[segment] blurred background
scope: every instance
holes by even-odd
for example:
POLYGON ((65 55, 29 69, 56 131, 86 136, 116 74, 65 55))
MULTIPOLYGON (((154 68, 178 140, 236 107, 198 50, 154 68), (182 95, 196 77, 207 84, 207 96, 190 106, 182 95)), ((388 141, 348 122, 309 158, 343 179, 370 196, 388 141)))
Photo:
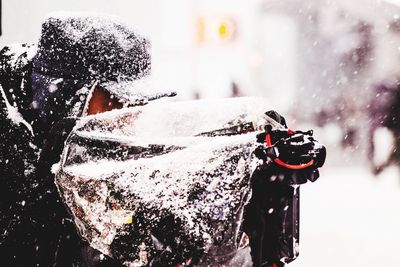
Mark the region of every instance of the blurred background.
POLYGON ((263 96, 269 100, 265 110, 274 109, 287 116, 291 129, 314 129, 317 139, 328 146, 327 164, 321 171, 321 178, 316 183, 303 185, 301 201, 300 257, 289 266, 319 267, 324 266, 400 266, 400 260, 397 255, 400 242, 400 153, 397 149, 400 145, 400 0, 335 0, 118 0, 70 0, 66 1, 44 0, 1 0, 1 46, 12 43, 30 42, 36 43, 40 33, 41 23, 48 12, 65 11, 97 12, 119 16, 152 40, 152 74, 157 86, 178 90, 178 100, 246 96, 263 96))

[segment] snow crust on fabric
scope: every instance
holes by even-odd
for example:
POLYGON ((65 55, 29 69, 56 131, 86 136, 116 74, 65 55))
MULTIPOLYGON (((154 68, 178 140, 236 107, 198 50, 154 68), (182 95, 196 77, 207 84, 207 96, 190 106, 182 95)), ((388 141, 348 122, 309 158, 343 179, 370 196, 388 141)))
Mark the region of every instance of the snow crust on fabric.
POLYGON ((167 97, 176 96, 176 91, 157 87, 154 82, 153 78, 150 76, 146 76, 140 79, 127 81, 122 81, 117 83, 113 82, 109 82, 101 83, 101 86, 107 89, 109 92, 118 96, 123 104, 132 106, 141 105, 146 105, 149 101, 158 99, 163 97, 167 97))
POLYGON ((53 73, 65 73, 65 78, 76 79, 92 79, 109 80, 111 79, 116 81, 142 77, 148 74, 151 66, 149 50, 150 44, 148 40, 140 36, 129 27, 125 27, 120 22, 102 15, 74 13, 54 13, 44 21, 42 28, 42 37, 39 41, 39 48, 34 60, 34 69, 49 75, 53 73), (59 55, 62 50, 62 56, 59 55))
MULTIPOLYGON (((79 232, 95 248, 106 254, 127 262, 144 263, 158 253, 171 250, 178 255, 177 262, 206 255, 214 260, 224 262, 224 256, 237 251, 244 204, 248 202, 250 195, 250 177, 258 160, 252 155, 256 145, 256 132, 235 135, 213 136, 201 135, 205 132, 252 122, 256 129, 262 120, 263 112, 268 108, 266 99, 245 98, 231 99, 166 103, 156 103, 141 107, 130 108, 87 117, 77 124, 67 143, 61 168, 56 176, 56 182, 65 201, 74 216, 79 232), (120 150, 117 154, 109 150, 116 141, 120 150)), ((207 259, 202 258, 200 262, 207 266, 207 259)))
MULTIPOLYGON (((230 224, 234 212, 231 207, 245 204, 240 202, 249 190, 250 164, 251 153, 254 148, 249 140, 255 137, 244 136, 242 143, 240 139, 230 143, 209 142, 209 146, 201 145, 152 158, 132 160, 118 164, 102 160, 81 165, 75 165, 65 168, 65 172, 73 175, 74 179, 68 181, 59 179, 57 183, 69 183, 69 188, 63 188, 64 194, 69 189, 67 203, 80 206, 86 215, 78 219, 84 222, 77 221, 82 235, 90 241, 92 246, 106 254, 111 254, 107 247, 114 239, 118 226, 123 227, 113 217, 113 209, 106 209, 110 204, 110 195, 121 195, 121 200, 115 200, 120 209, 115 210, 122 216, 127 216, 125 223, 129 220, 129 215, 141 216, 135 213, 139 208, 159 211, 161 216, 163 210, 167 210, 182 220, 189 235, 196 239, 203 239, 207 251, 213 242, 210 233, 216 236, 215 229, 210 229, 213 225, 203 225, 204 216, 209 216, 213 220, 224 221, 230 219, 230 224), (96 231, 100 231, 101 235, 95 235, 96 231), (96 174, 99 179, 93 178, 96 174), (114 221, 114 225, 108 224, 114 221)), ((160 218, 155 214, 154 223, 160 218)), ((64 176, 65 180, 73 177, 64 176)))
POLYGON ((32 59, 37 49, 36 45, 30 44, 15 44, 3 47, 0 51, 0 82, 6 95, 7 101, 21 113, 28 109, 31 102, 30 97, 31 93, 27 87, 29 87, 29 78, 31 71, 32 63, 32 59))
POLYGON ((33 44, 11 44, 4 48, 3 48, 0 59, 0 75, 4 75, 4 73, 9 73, 16 72, 18 73, 25 70, 26 66, 31 62, 37 50, 37 46, 33 44))
POLYGON ((6 110, 7 118, 12 121, 15 125, 19 125, 21 124, 23 125, 28 129, 32 136, 34 135, 32 127, 29 123, 25 121, 23 117, 19 112, 17 108, 10 105, 5 94, 3 87, 0 84, 0 95, 3 99, 5 108, 6 110))
POLYGON ((268 100, 263 98, 242 97, 244 98, 217 99, 162 103, 156 102, 150 102, 147 106, 117 110, 83 118, 77 124, 75 128, 82 134, 99 138, 111 139, 116 138, 130 143, 133 139, 136 144, 144 143, 166 138, 174 140, 179 137, 179 141, 185 140, 185 137, 190 137, 222 128, 236 126, 248 122, 254 123, 257 127, 263 126, 262 118, 265 111, 268 107, 268 100))

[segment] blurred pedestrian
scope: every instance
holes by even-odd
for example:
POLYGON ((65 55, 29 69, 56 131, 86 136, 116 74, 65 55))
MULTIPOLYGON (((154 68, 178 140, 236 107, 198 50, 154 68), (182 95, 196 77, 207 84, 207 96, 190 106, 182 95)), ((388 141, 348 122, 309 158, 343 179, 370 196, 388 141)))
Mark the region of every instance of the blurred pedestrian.
MULTIPOLYGON (((370 120, 368 136, 369 147, 368 152, 368 159, 370 160, 372 167, 372 171, 376 174, 378 174, 391 164, 394 164, 400 167, 400 150, 398 149, 400 146, 400 85, 398 81, 393 82, 383 82, 375 86, 374 88, 375 97, 372 98, 369 109, 369 114, 370 120), (390 148, 384 148, 378 147, 383 143, 377 139, 376 133, 379 128, 387 128, 392 134, 394 147, 390 148), (390 149, 390 151, 386 151, 387 158, 378 163, 376 158, 377 150, 381 150, 384 149, 390 149)), ((387 138, 391 138, 388 135, 387 138)))

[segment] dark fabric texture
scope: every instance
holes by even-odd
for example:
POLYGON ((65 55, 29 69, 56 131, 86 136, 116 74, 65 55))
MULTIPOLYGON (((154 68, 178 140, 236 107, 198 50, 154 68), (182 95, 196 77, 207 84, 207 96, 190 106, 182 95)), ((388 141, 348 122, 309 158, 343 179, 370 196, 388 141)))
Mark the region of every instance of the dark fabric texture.
MULTIPOLYGON (((64 141, 75 124, 75 118, 61 120, 73 106, 65 104, 71 101, 71 93, 61 93, 67 89, 61 88, 49 101, 50 96, 46 96, 48 102, 44 101, 47 108, 51 106, 60 112, 41 121, 39 113, 42 109, 33 109, 30 104, 40 90, 32 91, 31 80, 35 84, 37 77, 31 78, 31 63, 27 54, 32 46, 26 45, 16 47, 5 47, 0 52, 0 82, 4 94, 0 94, 0 159, 0 244, 1 266, 10 267, 52 266, 81 267, 104 266, 120 266, 110 259, 101 260, 99 252, 91 248, 78 235, 70 215, 62 202, 54 182, 54 176, 51 172, 51 166, 58 161, 64 145, 64 141), (22 123, 17 120, 23 118, 32 125, 34 134, 22 123), (10 114, 10 106, 20 113, 20 117, 10 114)), ((33 87, 45 90, 46 87, 33 87)))
POLYGON ((32 98, 32 91, 28 89, 31 85, 30 77, 32 70, 32 64, 30 55, 36 51, 36 46, 32 44, 16 44, 12 46, 5 46, 0 51, 0 83, 5 90, 6 96, 9 103, 13 106, 17 107, 19 111, 29 123, 29 118, 31 118, 29 111, 32 98))
POLYGON ((83 87, 88 86, 85 81, 78 80, 62 79, 57 80, 57 78, 44 75, 33 70, 31 76, 32 106, 31 111, 34 116, 31 123, 35 133, 35 141, 37 145, 41 147, 43 144, 44 140, 48 138, 50 129, 59 121, 69 116, 78 117, 82 114, 85 101, 89 90, 83 87), (84 88, 80 94, 77 91, 84 88), (48 89, 52 87, 52 91, 48 89))
POLYGON ((32 218, 27 215, 33 201, 35 201, 33 192, 36 190, 36 184, 34 173, 35 150, 29 144, 32 138, 30 132, 24 127, 15 123, 9 119, 5 101, 0 94, 0 135, 1 139, 0 146, 0 227, 1 231, 0 240, 0 253, 3 266, 26 266, 23 258, 32 258, 36 256, 36 252, 35 247, 31 245, 35 238, 34 231, 31 224, 32 218))

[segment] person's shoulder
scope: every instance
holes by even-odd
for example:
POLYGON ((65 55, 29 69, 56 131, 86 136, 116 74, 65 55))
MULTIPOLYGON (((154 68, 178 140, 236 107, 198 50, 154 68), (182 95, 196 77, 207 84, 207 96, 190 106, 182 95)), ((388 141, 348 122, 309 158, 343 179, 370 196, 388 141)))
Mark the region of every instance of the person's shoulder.
POLYGON ((3 47, 0 51, 0 76, 12 76, 12 74, 17 74, 22 73, 26 71, 31 67, 32 59, 36 53, 37 47, 33 44, 23 43, 21 44, 14 44, 3 47))

